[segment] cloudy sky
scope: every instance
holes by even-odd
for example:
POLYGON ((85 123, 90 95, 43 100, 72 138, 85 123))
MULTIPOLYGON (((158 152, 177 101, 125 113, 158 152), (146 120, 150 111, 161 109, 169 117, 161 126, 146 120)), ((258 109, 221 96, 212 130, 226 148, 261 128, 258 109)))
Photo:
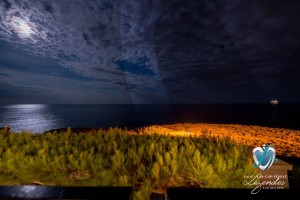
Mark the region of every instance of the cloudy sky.
POLYGON ((296 0, 285 1, 281 0, 214 0, 184 0, 142 0, 0 0, 0 104, 19 103, 122 103, 130 104, 147 103, 261 103, 276 98, 285 103, 300 103, 300 2, 296 0))

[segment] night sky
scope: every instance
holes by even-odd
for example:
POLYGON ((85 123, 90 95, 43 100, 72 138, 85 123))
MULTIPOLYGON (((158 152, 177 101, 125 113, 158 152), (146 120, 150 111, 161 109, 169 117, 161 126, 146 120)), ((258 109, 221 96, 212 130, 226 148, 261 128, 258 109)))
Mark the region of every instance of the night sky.
POLYGON ((111 104, 164 103, 168 104, 187 103, 263 103, 275 98, 284 103, 300 103, 300 0, 294 0, 172 0, 63 0, 0 0, 0 104, 31 103, 72 104, 72 103, 111 104))

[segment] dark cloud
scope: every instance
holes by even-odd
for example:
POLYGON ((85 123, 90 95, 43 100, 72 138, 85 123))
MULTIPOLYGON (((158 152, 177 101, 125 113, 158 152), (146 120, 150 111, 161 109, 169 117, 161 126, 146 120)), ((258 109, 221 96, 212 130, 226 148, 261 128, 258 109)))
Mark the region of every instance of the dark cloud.
POLYGON ((43 6, 45 11, 50 12, 48 13, 53 13, 54 11, 54 9, 51 4, 47 3, 44 3, 43 6))
POLYGON ((259 5, 257 5, 256 1, 248 1, 246 2, 237 0, 228 5, 223 1, 218 1, 218 3, 214 3, 208 2, 207 5, 211 9, 222 24, 225 30, 230 36, 242 56, 249 66, 251 71, 258 81, 266 93, 270 94, 281 74, 284 70, 288 61, 292 55, 299 41, 300 28, 297 24, 298 12, 300 5, 298 1, 291 1, 282 3, 276 6, 276 1, 267 3, 267 1, 261 1, 266 6, 274 7, 272 15, 267 17, 262 13, 259 5))
POLYGON ((239 102, 243 99, 250 98, 254 94, 259 94, 263 92, 258 84, 256 79, 252 74, 247 64, 241 56, 238 49, 234 45, 229 35, 225 31, 223 26, 204 2, 198 1, 196 2, 186 1, 176 3, 170 6, 160 17, 156 25, 155 34, 155 43, 159 70, 165 87, 169 93, 169 98, 176 103, 182 101, 183 93, 196 101, 201 101, 208 91, 214 91, 220 94, 214 98, 217 99, 222 98, 226 93, 222 90, 227 90, 228 94, 232 96, 232 91, 242 87, 250 90, 244 92, 248 96, 236 96, 231 100, 239 102))
MULTIPOLYGON (((233 1, 229 4, 223 1, 178 1, 169 5, 158 19, 155 30, 155 44, 160 74, 172 102, 179 102, 186 99, 181 96, 187 96, 199 102, 208 101, 218 101, 226 96, 230 97, 230 102, 262 102, 270 96, 278 80, 285 69, 288 61, 293 54, 295 47, 299 42, 299 26, 297 26, 297 11, 290 4, 279 7, 273 6, 274 13, 266 18, 262 15, 255 3, 240 1, 233 1), (289 31, 292 27, 293 31, 289 31)), ((300 7, 298 2, 293 2, 294 7, 300 7)), ((300 85, 293 85, 298 88, 300 85)))
POLYGON ((294 54, 289 61, 284 71, 281 75, 281 76, 271 94, 273 96, 275 96, 282 100, 287 101, 289 101, 293 103, 299 103, 300 95, 300 93, 298 92, 300 84, 300 72, 299 68, 300 58, 300 44, 298 44, 298 46, 294 54))
POLYGON ((10 77, 10 75, 5 73, 0 73, 0 76, 9 77, 10 77))
MULTIPOLYGON (((260 102, 271 96, 286 96, 285 101, 300 101, 300 97, 291 94, 289 87, 300 89, 297 78, 299 61, 298 47, 300 40, 299 12, 300 4, 297 0, 283 1, 279 0, 271 1, 251 1, 233 0, 229 2, 220 0, 180 1, 176 0, 114 1, 105 0, 87 1, 80 0, 66 1, 35 1, 31 0, 17 1, 2 0, 0 4, 0 51, 1 83, 16 88, 22 85, 29 87, 21 89, 29 94, 36 92, 28 89, 38 85, 37 91, 46 91, 33 96, 44 100, 49 93, 60 97, 63 102, 73 101, 76 92, 84 94, 78 101, 97 102, 111 102, 114 96, 121 103, 170 103, 248 102, 260 102), (4 74, 15 76, 15 82, 4 74), (49 82, 44 83, 38 76, 49 82), (30 82, 29 75, 33 77, 30 82)), ((10 93, 6 87, 7 100, 10 93)))
POLYGON ((98 6, 99 10, 104 11, 111 11, 114 7, 114 5, 112 1, 103 1, 99 7, 98 6))
POLYGON ((104 24, 100 22, 97 22, 99 23, 95 26, 91 28, 90 29, 90 30, 92 37, 99 39, 101 39, 106 36, 107 32, 107 25, 104 24))
POLYGON ((87 45, 91 45, 91 43, 90 39, 87 34, 83 33, 82 35, 84 39, 85 40, 87 45))
POLYGON ((273 15, 273 14, 281 4, 282 2, 282 0, 271 0, 273 1, 265 0, 254 0, 254 1, 256 4, 260 9, 264 15, 265 17, 269 17, 273 15))
POLYGON ((2 3, 3 3, 6 10, 10 9, 11 7, 11 3, 7 0, 3 0, 2 3))

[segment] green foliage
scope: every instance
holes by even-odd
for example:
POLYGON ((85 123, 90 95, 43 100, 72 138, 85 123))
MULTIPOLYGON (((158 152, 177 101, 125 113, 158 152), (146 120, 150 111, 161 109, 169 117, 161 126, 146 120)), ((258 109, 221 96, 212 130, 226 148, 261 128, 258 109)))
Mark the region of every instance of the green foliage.
POLYGON ((153 180, 158 180, 160 177, 160 173, 159 175, 160 171, 160 168, 158 163, 156 162, 155 162, 152 167, 151 172, 151 176, 155 179, 153 180))
POLYGON ((226 188, 243 187, 243 175, 255 174, 255 170, 247 158, 247 147, 235 144, 228 139, 219 140, 208 138, 164 136, 157 134, 128 134, 129 131, 111 127, 108 131, 99 130, 88 133, 74 133, 70 127, 65 132, 59 133, 32 134, 24 131, 20 133, 12 133, 5 130, 0 130, 0 185, 31 184, 37 181, 47 185, 72 186, 133 186, 138 183, 142 185, 134 193, 134 199, 148 199, 153 187, 163 188, 169 179, 177 180, 175 186, 190 186, 186 183, 194 182, 196 186, 211 188, 219 187, 226 188))

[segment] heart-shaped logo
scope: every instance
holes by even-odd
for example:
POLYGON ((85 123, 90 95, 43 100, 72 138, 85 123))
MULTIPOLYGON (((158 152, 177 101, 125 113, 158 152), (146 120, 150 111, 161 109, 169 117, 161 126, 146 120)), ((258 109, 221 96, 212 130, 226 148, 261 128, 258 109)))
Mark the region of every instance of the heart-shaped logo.
POLYGON ((262 170, 266 170, 271 167, 275 159, 276 152, 274 148, 269 145, 266 146, 253 148, 253 156, 255 163, 253 164, 255 168, 259 167, 262 170))

